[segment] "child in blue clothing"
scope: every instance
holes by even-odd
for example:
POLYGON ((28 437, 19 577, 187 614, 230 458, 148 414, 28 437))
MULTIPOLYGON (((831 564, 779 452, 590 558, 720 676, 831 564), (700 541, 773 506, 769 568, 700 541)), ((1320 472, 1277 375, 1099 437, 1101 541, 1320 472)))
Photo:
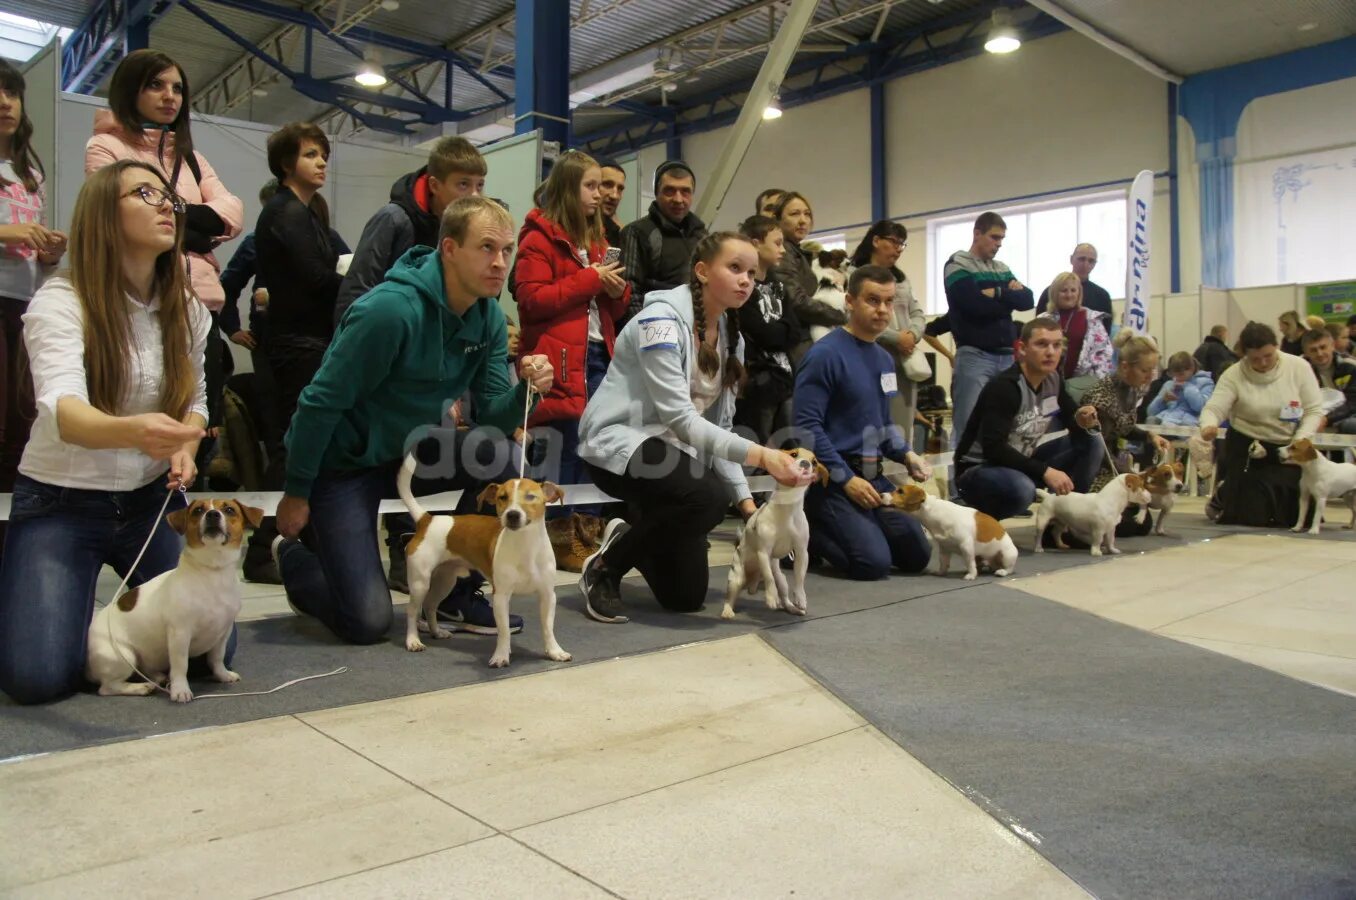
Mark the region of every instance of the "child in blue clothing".
POLYGON ((1189 352, 1177 352, 1170 357, 1168 367, 1170 378, 1166 381, 1158 394, 1150 403, 1147 411, 1149 423, 1182 426, 1197 426, 1200 413, 1213 393, 1215 385, 1210 373, 1197 370, 1196 360, 1189 352))

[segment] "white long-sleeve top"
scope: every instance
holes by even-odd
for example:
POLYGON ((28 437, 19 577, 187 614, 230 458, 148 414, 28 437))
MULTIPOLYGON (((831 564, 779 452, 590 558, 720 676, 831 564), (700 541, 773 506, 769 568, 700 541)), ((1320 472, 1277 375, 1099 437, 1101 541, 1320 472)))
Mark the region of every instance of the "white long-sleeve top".
POLYGON ((1280 353, 1277 365, 1268 372, 1257 372, 1244 359, 1229 367, 1221 376, 1199 419, 1200 427, 1217 426, 1225 420, 1251 438, 1284 445, 1296 439, 1310 437, 1317 429, 1322 413, 1322 398, 1318 382, 1309 363, 1301 357, 1280 353))
MULTIPOLYGON (((168 462, 154 460, 135 449, 92 450, 62 441, 57 422, 57 402, 68 395, 89 403, 84 357, 83 315, 78 297, 68 279, 58 276, 48 280, 35 294, 23 317, 25 342, 34 383, 37 417, 19 466, 19 472, 40 482, 65 487, 116 492, 134 490, 165 474, 168 462)), ((154 412, 160 409, 163 365, 159 298, 146 305, 128 296, 132 344, 128 349, 128 392, 116 415, 128 416, 154 412)), ((197 385, 191 411, 207 417, 204 351, 211 320, 207 309, 199 302, 186 297, 180 301, 188 303, 192 337, 190 360, 197 385)))

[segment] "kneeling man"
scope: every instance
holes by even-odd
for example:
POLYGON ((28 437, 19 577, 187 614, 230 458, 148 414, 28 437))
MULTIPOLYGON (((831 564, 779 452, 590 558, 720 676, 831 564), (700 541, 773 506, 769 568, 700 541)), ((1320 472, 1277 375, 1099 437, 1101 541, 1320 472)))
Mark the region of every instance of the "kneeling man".
POLYGON ((1037 484, 1060 496, 1072 491, 1087 492, 1101 464, 1102 444, 1087 431, 1097 424, 1097 412, 1092 406, 1076 408, 1058 369, 1065 341, 1058 321, 1039 316, 1024 325, 1018 345, 1016 363, 986 384, 956 448, 957 492, 968 505, 999 520, 1024 513, 1034 500, 1037 484), (1066 428, 1069 435, 1042 443, 1048 432, 1066 428))
POLYGON ((829 470, 829 485, 810 487, 805 503, 810 526, 809 552, 855 580, 875 580, 887 577, 891 567, 913 574, 926 568, 931 548, 922 528, 912 517, 892 508, 882 508, 882 495, 895 489, 882 473, 883 458, 906 464, 913 479, 926 482, 932 472, 924 459, 911 450, 902 430, 890 420, 890 401, 899 391, 894 360, 875 340, 892 324, 896 283, 890 269, 867 265, 852 272, 845 301, 849 321, 814 344, 802 360, 796 376, 794 394, 795 426, 803 440, 813 440, 814 454, 829 470))

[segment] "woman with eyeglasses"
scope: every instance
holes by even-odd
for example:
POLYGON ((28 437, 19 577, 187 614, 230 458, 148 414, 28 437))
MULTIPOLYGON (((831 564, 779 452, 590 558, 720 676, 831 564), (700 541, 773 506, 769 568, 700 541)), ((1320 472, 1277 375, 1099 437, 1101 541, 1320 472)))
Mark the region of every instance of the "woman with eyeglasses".
MULTIPOLYGON (((194 459, 206 420, 203 356, 210 318, 205 307, 187 292, 181 253, 185 214, 159 171, 146 163, 121 160, 90 175, 77 197, 70 230, 69 269, 49 278, 34 295, 24 318, 24 339, 37 402, 37 417, 19 466, 0 576, 0 690, 19 703, 41 703, 59 698, 82 687, 86 640, 99 570, 107 564, 133 588, 176 565, 182 542, 159 515, 167 490, 191 486, 197 474, 194 459), (144 543, 146 553, 132 569, 144 543)), ((176 491, 168 512, 185 505, 176 491)))
POLYGON ((855 269, 865 265, 879 266, 890 270, 895 278, 895 294, 893 302, 893 323, 877 340, 877 344, 889 352, 896 362, 898 392, 891 400, 891 415, 904 432, 910 444, 914 444, 914 424, 917 407, 917 385, 904 372, 905 361, 916 352, 923 352, 918 345, 923 340, 927 323, 924 307, 915 295, 908 277, 898 266, 898 261, 907 243, 908 231, 902 224, 887 220, 874 222, 853 253, 845 267, 848 278, 855 269))

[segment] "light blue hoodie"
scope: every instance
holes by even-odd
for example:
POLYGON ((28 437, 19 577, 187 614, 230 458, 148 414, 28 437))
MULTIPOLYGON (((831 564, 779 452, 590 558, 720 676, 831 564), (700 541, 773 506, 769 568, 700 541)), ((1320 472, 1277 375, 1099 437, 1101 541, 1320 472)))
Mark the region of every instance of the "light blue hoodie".
POLYGON ((1148 416, 1156 417, 1164 425, 1194 426, 1198 424, 1200 413, 1214 392, 1215 384, 1209 372, 1200 371, 1196 373, 1179 388, 1171 378, 1166 381, 1155 398, 1150 403, 1146 411, 1148 416), (1166 395, 1170 390, 1177 396, 1173 401, 1166 400, 1166 395))
MULTIPOLYGON (((731 431, 735 405, 735 391, 724 389, 703 415, 698 413, 691 400, 692 368, 695 364, 694 316, 690 288, 683 286, 646 295, 641 311, 626 325, 616 340, 613 359, 598 391, 590 398, 580 421, 579 457, 617 475, 624 475, 632 455, 645 440, 670 433, 691 456, 707 462, 726 485, 733 502, 752 497, 741 467, 753 443, 731 431)), ((728 318, 722 315, 719 325, 724 343, 729 346, 728 318)), ((744 348, 742 338, 735 338, 736 356, 742 363, 744 348)))

